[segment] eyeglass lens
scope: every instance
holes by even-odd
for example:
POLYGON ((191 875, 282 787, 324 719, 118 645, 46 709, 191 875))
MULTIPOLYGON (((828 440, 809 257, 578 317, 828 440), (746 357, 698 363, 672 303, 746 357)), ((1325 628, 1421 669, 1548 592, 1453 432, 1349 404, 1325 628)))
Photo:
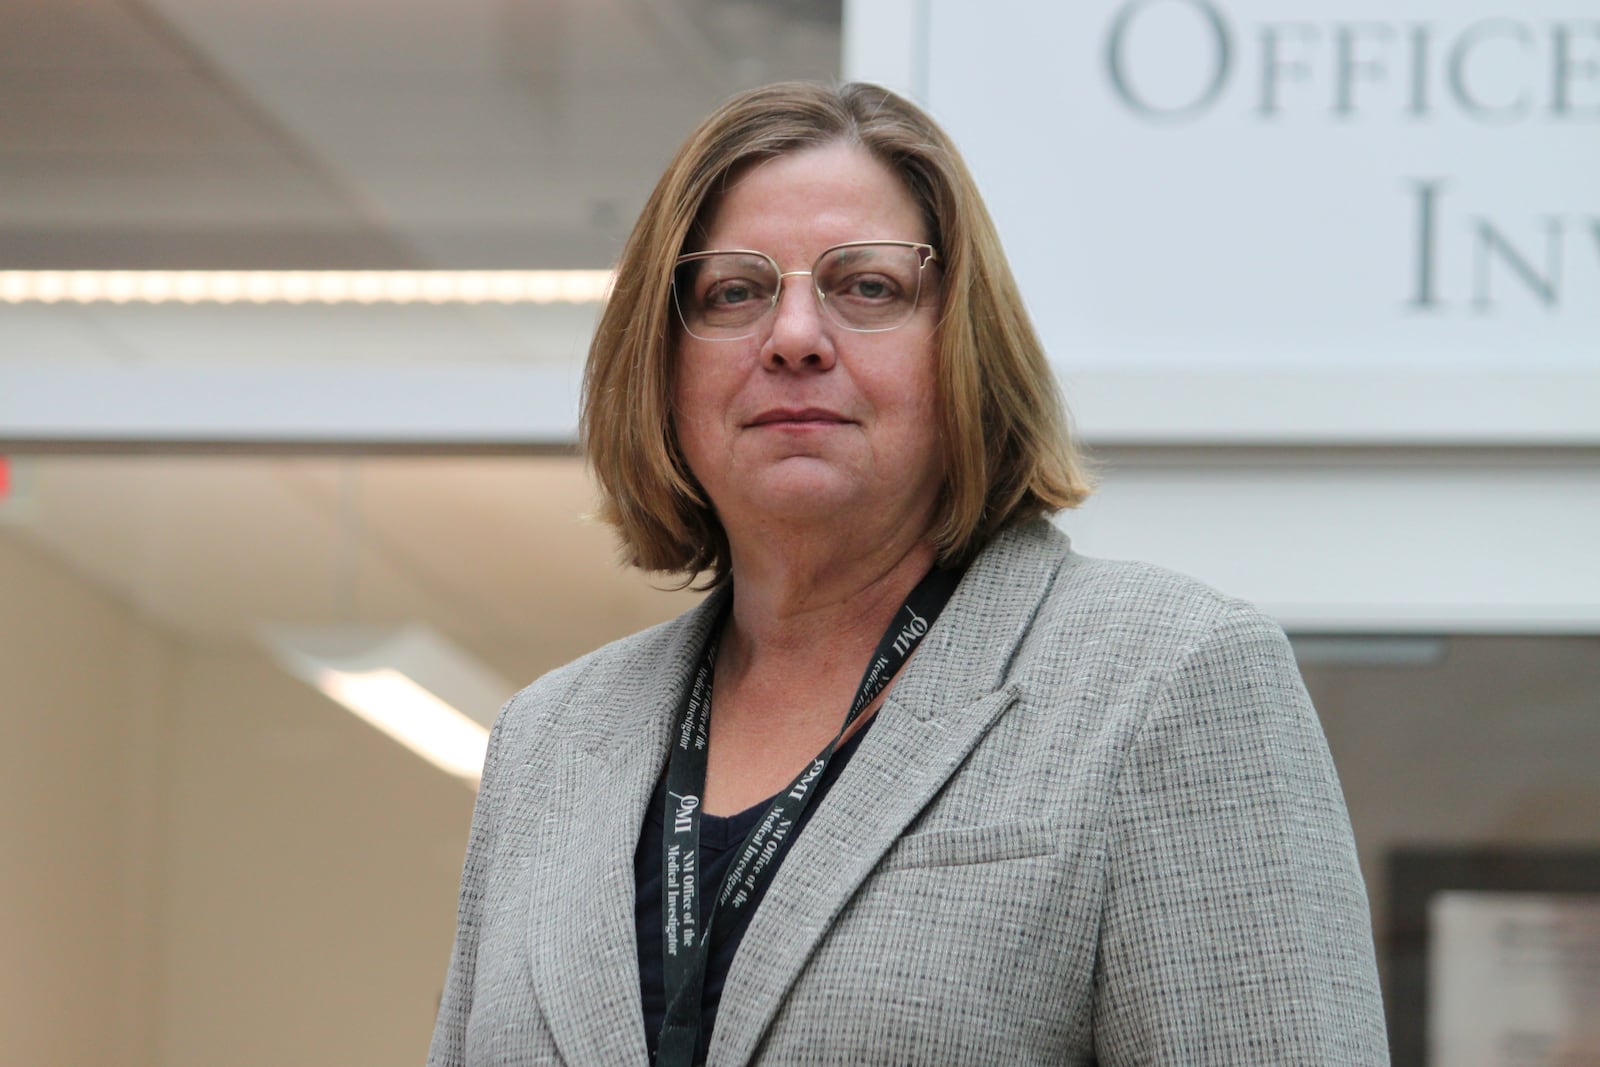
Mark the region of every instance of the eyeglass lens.
MULTIPOLYGON (((827 316, 843 328, 864 332, 890 330, 906 323, 914 312, 919 299, 925 247, 891 244, 861 243, 830 249, 819 258, 812 270, 813 288, 827 316)), ((777 266, 765 255, 746 252, 713 252, 687 259, 675 268, 674 294, 684 326, 692 336, 704 339, 735 339, 752 335, 759 322, 775 309, 782 285, 777 266)))

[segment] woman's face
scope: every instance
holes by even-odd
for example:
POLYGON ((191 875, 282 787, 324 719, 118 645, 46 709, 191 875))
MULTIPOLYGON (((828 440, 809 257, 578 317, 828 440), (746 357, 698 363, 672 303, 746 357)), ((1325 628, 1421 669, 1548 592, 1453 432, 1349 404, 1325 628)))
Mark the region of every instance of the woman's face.
MULTIPOLYGON (((837 324, 819 307, 809 274, 784 277, 778 309, 744 340, 705 340, 690 335, 678 324, 674 424, 682 451, 731 536, 845 521, 850 525, 823 527, 843 533, 873 530, 919 537, 928 529, 942 473, 935 405, 935 335, 938 310, 936 265, 925 268, 921 302, 905 324, 886 332, 856 333, 837 324)), ((896 175, 862 148, 838 142, 778 157, 741 172, 710 215, 705 249, 753 250, 769 254, 782 272, 809 271, 821 253, 841 243, 870 240, 928 241, 920 210, 896 175)))

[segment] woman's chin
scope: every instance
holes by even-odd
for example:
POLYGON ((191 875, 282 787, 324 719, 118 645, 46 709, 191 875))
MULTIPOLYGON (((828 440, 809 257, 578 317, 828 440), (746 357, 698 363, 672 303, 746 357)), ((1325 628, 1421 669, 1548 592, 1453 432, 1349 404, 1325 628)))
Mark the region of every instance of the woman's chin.
POLYGON ((867 514, 878 500, 861 482, 823 464, 803 464, 790 462, 781 470, 771 471, 743 494, 744 507, 739 510, 757 520, 764 518, 811 524, 848 518, 853 514, 867 514))

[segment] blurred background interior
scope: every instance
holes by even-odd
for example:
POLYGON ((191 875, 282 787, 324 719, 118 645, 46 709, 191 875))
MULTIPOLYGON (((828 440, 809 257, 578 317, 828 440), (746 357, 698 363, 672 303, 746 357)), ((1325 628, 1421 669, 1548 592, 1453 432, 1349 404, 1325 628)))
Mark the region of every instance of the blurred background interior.
MULTIPOLYGON (((422 1062, 453 933, 457 878, 474 796, 472 776, 442 769, 337 702, 329 672, 374 667, 492 695, 460 710, 484 722, 514 687, 607 640, 679 613, 696 595, 618 567, 610 535, 585 517, 593 498, 572 439, 572 385, 598 305, 581 298, 500 303, 0 301, 0 511, 0 1063, 22 1065, 394 1064, 422 1062)), ((845 6, 804 0, 0 0, 0 271, 604 271, 657 176, 687 130, 730 92, 783 77, 837 78, 845 68, 845 6)), ((1067 382, 1107 484, 1102 499, 1062 523, 1094 554, 1148 557, 1269 602, 1292 632, 1342 776, 1370 889, 1392 1008, 1417 1009, 1406 944, 1425 933, 1396 923, 1390 861, 1403 850, 1553 850, 1581 865, 1600 850, 1600 611, 1588 576, 1570 603, 1518 605, 1501 572, 1591 556, 1600 533, 1519 510, 1519 492, 1595 493, 1595 440, 1504 449, 1492 442, 1367 443, 1147 439, 1103 421, 1067 382), (1383 622, 1357 611, 1301 610, 1327 590, 1379 579, 1333 553, 1355 543, 1400 552, 1399 568, 1447 561, 1439 597, 1383 622), (1325 534, 1276 538, 1277 552, 1227 547, 1227 532, 1301 484, 1349 488, 1292 499, 1325 534), (1419 529, 1411 510, 1442 500, 1419 529), (1198 528, 1220 546, 1193 550, 1198 528)))

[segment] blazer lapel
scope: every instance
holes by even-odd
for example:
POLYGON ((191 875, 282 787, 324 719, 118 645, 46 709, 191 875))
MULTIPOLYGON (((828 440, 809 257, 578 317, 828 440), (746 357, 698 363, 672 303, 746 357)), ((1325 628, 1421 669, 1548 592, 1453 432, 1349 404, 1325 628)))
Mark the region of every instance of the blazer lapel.
POLYGON ((565 761, 559 794, 566 808, 545 824, 552 831, 533 862, 548 866, 555 876, 538 879, 535 885, 556 887, 548 896, 535 896, 529 903, 529 957, 534 994, 564 1060, 573 1063, 644 1064, 645 1058, 634 926, 633 857, 639 825, 655 777, 649 760, 606 763, 581 750, 573 750, 565 761))
POLYGON ((714 594, 622 677, 585 679, 580 695, 563 718, 581 729, 558 758, 560 779, 532 861, 546 871, 533 885, 554 888, 530 899, 528 928, 530 971, 536 1000, 564 1061, 576 1064, 644 1064, 647 1059, 642 1014, 635 925, 634 858, 645 810, 665 760, 673 711, 707 632, 720 614, 722 596, 714 594))
POLYGON ((745 1064, 756 1051, 778 1008, 814 948, 854 892, 1018 694, 1005 680, 1008 666, 1068 550, 1065 536, 1040 522, 1003 534, 975 561, 933 630, 891 689, 874 727, 784 860, 745 933, 726 983, 708 1059, 709 1067, 745 1064))

